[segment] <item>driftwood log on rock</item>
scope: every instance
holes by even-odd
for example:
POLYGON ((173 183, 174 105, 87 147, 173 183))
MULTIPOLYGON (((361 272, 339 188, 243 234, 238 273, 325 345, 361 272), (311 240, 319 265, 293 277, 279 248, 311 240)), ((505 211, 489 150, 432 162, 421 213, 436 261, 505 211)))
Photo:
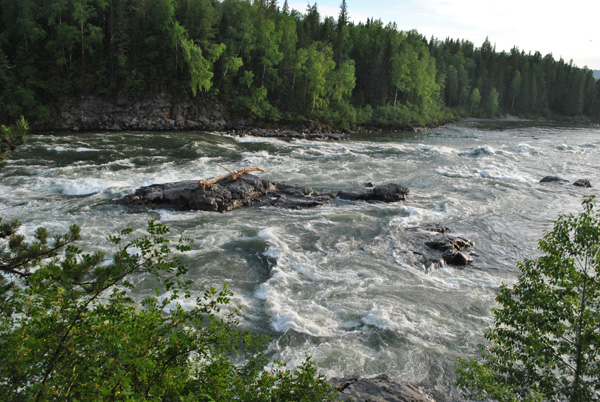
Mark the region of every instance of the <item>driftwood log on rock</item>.
POLYGON ((235 171, 231 171, 226 175, 216 177, 204 180, 200 180, 198 183, 203 189, 207 186, 218 182, 227 179, 236 180, 240 177, 244 175, 248 174, 252 172, 268 172, 260 168, 243 168, 245 167, 235 171))
MULTIPOLYGON (((243 168, 221 176, 199 181, 193 180, 162 184, 157 184, 137 189, 134 194, 123 197, 119 202, 142 210, 155 209, 199 210, 225 212, 244 206, 257 205, 269 205, 291 209, 304 209, 324 205, 336 196, 331 192, 318 192, 308 186, 265 180, 249 173, 267 171, 259 168, 243 168)), ((352 189, 338 192, 338 197, 353 200, 373 200, 387 202, 394 202, 406 199, 408 191, 405 187, 395 184, 386 185, 363 189, 352 189)))

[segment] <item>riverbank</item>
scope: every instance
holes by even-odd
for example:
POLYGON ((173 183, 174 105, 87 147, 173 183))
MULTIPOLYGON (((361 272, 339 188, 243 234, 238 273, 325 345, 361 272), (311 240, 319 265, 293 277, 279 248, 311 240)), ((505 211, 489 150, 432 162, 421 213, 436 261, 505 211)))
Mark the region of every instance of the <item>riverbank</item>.
POLYGON ((436 127, 452 122, 453 120, 422 126, 385 126, 362 125, 350 130, 344 130, 312 120, 287 120, 271 121, 237 116, 224 105, 217 103, 207 103, 195 98, 176 98, 168 94, 164 93, 148 98, 134 99, 123 96, 106 98, 89 95, 65 98, 57 101, 51 116, 45 124, 37 128, 37 132, 80 132, 103 131, 198 131, 217 132, 238 136, 274 137, 291 139, 295 138, 317 140, 327 139, 338 140, 346 140, 348 132, 424 132, 436 127))

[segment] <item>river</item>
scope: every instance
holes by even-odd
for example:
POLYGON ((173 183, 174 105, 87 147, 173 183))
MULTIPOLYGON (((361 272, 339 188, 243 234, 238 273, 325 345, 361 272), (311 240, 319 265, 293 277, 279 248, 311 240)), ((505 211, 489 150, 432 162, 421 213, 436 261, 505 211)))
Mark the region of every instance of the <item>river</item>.
MULTIPOLYGON (((492 323, 491 309, 500 284, 515 282, 517 261, 537 255, 537 241, 561 212, 579 212, 583 196, 598 193, 595 188, 587 189, 559 183, 538 183, 545 175, 556 175, 571 182, 586 177, 594 185, 600 185, 600 129, 515 122, 462 122, 419 134, 353 134, 349 142, 325 142, 248 137, 239 138, 207 133, 103 133, 30 135, 26 146, 10 156, 9 166, 0 174, 0 215, 5 219, 20 218, 23 232, 31 235, 40 224, 55 232, 65 232, 73 222, 83 226, 83 248, 110 250, 106 236, 124 227, 144 228, 148 215, 130 212, 113 201, 140 187, 155 183, 212 177, 243 166, 270 170, 260 176, 271 180, 297 183, 328 191, 364 185, 397 182, 410 188, 408 202, 384 204, 336 200, 321 208, 297 211, 269 207, 239 209, 228 213, 157 211, 173 233, 194 239, 193 250, 183 257, 197 291, 225 282, 235 294, 234 302, 243 306, 243 327, 270 335, 269 356, 295 366, 309 354, 326 377, 356 374, 365 376, 381 373, 422 386, 439 401, 459 400, 453 385, 455 358, 475 356, 485 328, 492 323), (455 234, 475 241, 475 263, 464 268, 445 266, 433 271, 419 264, 410 251, 410 228, 429 223, 444 224, 455 234)), ((147 292, 142 281, 136 292, 147 292)))

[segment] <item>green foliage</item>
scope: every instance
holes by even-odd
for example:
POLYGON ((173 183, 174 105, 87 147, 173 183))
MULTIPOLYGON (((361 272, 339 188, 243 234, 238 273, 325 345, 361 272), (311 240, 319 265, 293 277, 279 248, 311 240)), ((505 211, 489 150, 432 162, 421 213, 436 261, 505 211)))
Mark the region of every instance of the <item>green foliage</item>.
POLYGON ((183 238, 173 244, 169 237, 169 228, 151 220, 143 237, 131 238, 133 231, 129 229, 108 238, 117 249, 108 259, 101 253, 86 254, 75 245, 81 236, 78 226, 73 226, 67 234, 51 238, 43 227, 38 229, 32 241, 17 233, 19 222, 1 225, 0 284, 0 393, 5 401, 32 400, 165 400, 230 401, 323 400, 333 398, 325 381, 308 359, 294 374, 278 363, 270 371, 264 368, 268 361, 261 352, 265 341, 237 329, 238 307, 230 306, 231 292, 224 286, 219 290, 212 288, 194 300, 187 281, 183 279, 186 269, 174 256, 190 249, 189 240, 183 238), (129 292, 140 277, 156 281, 156 294, 136 303, 129 292), (232 355, 242 364, 232 364, 232 355))
POLYGON ((471 91, 470 99, 469 104, 470 102, 470 114, 473 115, 477 115, 479 112, 479 108, 481 101, 481 96, 480 92, 478 88, 474 88, 472 92, 471 91))
POLYGON ((365 23, 352 24, 346 2, 341 3, 337 22, 331 16, 322 20, 316 3, 308 5, 304 15, 285 7, 279 11, 276 1, 213 0, 46 0, 42 3, 32 0, 0 0, 1 29, 0 36, 0 120, 12 120, 26 114, 34 127, 44 128, 54 108, 65 99, 86 95, 118 98, 122 93, 136 99, 165 93, 177 100, 195 96, 207 103, 216 102, 245 117, 274 120, 284 115, 294 119, 303 116, 342 128, 352 127, 359 122, 357 111, 367 106, 373 109, 390 106, 400 107, 394 111, 410 110, 411 115, 394 119, 435 124, 446 106, 463 115, 495 116, 503 111, 531 116, 535 115, 600 118, 600 88, 590 71, 538 53, 526 54, 513 47, 510 53, 496 52, 488 39, 479 49, 467 41, 426 39, 416 31, 400 32, 397 26, 370 19, 365 23), (479 107, 473 108, 471 93, 477 88, 481 98, 479 107))
POLYGON ((6 166, 5 158, 8 152, 14 152, 17 148, 25 143, 25 137, 29 130, 29 127, 27 122, 22 115, 21 117, 14 125, 10 126, 0 125, 0 169, 6 166))
POLYGON ((499 96, 498 92, 496 88, 492 88, 483 106, 482 114, 484 117, 491 118, 499 115, 499 96))
POLYGON ((587 402, 600 401, 600 272, 600 216, 593 196, 583 201, 583 212, 578 215, 561 216, 555 223, 552 231, 545 234, 538 247, 545 254, 534 260, 527 260, 517 265, 521 273, 516 284, 512 287, 502 286, 496 299, 501 307, 494 310, 495 322, 485 335, 490 344, 483 349, 482 361, 460 361, 457 366, 458 385, 466 389, 470 398, 504 401, 556 401, 587 402))

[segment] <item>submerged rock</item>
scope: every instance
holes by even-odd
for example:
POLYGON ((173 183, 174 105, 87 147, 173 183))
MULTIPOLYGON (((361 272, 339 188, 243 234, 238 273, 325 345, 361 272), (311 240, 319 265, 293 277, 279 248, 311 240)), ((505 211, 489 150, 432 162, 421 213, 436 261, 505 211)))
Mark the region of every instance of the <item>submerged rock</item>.
POLYGON ((356 376, 352 376, 340 378, 333 378, 329 380, 329 384, 339 392, 338 397, 338 401, 375 402, 435 402, 433 398, 426 394, 415 386, 408 383, 396 381, 384 374, 369 378, 360 378, 356 376))
MULTIPOLYGON (((134 193, 119 200, 119 203, 142 209, 172 208, 178 210, 196 210, 226 212, 241 207, 253 205, 269 205, 291 209, 303 209, 320 206, 328 202, 336 196, 331 193, 319 193, 310 187, 280 182, 273 182, 265 180, 251 174, 246 174, 234 180, 230 178, 224 179, 212 184, 203 185, 195 180, 153 185, 137 189, 134 193)), ((389 184, 367 189, 363 195, 349 199, 374 200, 386 202, 393 202, 405 200, 408 189, 397 184, 389 184)), ((350 193, 355 190, 345 190, 350 193)))

